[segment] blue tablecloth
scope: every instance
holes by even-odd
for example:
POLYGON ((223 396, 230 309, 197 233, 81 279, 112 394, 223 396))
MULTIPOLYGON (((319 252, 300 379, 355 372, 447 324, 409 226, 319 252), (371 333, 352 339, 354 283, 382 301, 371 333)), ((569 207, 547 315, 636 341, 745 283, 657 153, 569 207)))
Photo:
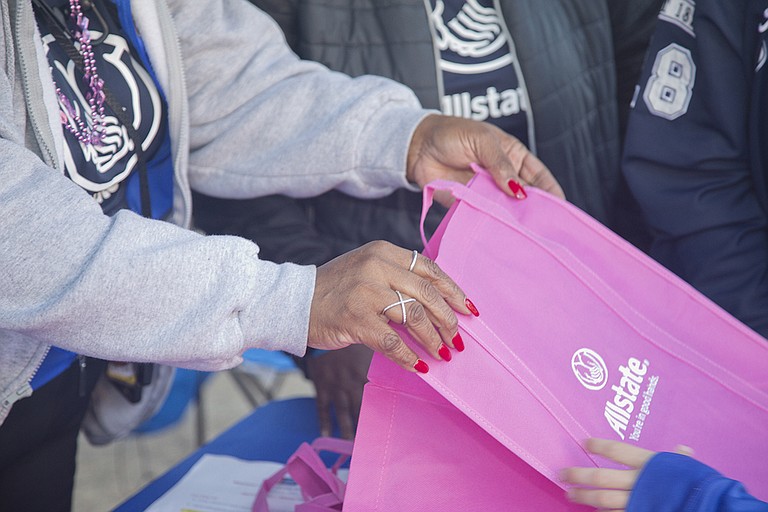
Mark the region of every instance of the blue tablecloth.
POLYGON ((143 511, 181 479, 194 464, 206 453, 213 454, 232 455, 247 460, 264 460, 278 462, 285 462, 301 443, 311 441, 320 436, 314 398, 298 398, 272 402, 257 409, 244 419, 198 450, 160 477, 150 483, 138 493, 117 507, 114 512, 130 512, 143 511))

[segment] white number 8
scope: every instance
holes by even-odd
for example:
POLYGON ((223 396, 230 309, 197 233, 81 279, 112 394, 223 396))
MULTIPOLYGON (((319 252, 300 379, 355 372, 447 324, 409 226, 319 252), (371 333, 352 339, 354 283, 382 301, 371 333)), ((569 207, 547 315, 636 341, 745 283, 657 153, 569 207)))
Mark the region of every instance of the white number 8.
POLYGON ((695 80, 696 68, 689 50, 673 43, 658 52, 653 66, 653 70, 644 90, 643 98, 647 107, 652 114, 671 120, 678 118, 686 113, 689 105, 695 80))

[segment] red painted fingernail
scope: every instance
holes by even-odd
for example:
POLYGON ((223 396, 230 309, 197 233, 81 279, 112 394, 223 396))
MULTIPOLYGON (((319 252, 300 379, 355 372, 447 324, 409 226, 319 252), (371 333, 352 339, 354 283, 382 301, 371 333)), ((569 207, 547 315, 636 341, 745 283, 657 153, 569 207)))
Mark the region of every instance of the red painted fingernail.
POLYGON ((463 340, 459 333, 457 332, 455 336, 453 337, 452 342, 457 351, 461 352, 464 351, 465 347, 463 340))
POLYGON ((479 317, 479 312, 475 306, 469 298, 465 298, 465 304, 466 306, 475 317, 479 317))
POLYGON ((516 198, 521 200, 527 198, 527 195, 523 187, 516 181, 511 178, 508 182, 508 186, 516 198))
POLYGON ((417 359, 417 360, 413 367, 417 372, 424 374, 428 373, 429 369, 429 366, 423 360, 419 359, 417 359))
POLYGON ((447 362, 451 360, 452 356, 450 350, 446 344, 442 343, 438 352, 441 358, 447 362))

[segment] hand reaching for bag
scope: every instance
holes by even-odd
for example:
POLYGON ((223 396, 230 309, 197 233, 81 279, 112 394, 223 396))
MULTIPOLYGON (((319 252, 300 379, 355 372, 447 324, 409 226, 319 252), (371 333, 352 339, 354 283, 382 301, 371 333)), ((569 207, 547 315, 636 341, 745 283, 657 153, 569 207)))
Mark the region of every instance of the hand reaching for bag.
POLYGON ((311 306, 308 341, 310 347, 333 350, 356 344, 363 344, 383 354, 405 369, 424 373, 428 372, 428 364, 417 357, 416 353, 408 347, 388 323, 403 324, 414 338, 434 359, 447 361, 452 357, 450 347, 463 351, 463 343, 458 333, 458 323, 454 311, 467 315, 479 313, 459 287, 430 259, 382 241, 375 241, 342 255, 318 268, 314 295, 311 306))
POLYGON ((438 179, 467 183, 474 173, 468 165, 473 162, 488 170, 501 190, 519 199, 525 198, 524 185, 531 185, 564 199, 562 189, 548 168, 519 140, 493 125, 451 116, 430 115, 419 124, 412 138, 407 161, 407 178, 423 188, 428 182, 438 179))
MULTIPOLYGON (((657 453, 630 444, 611 440, 593 438, 586 441, 586 447, 589 452, 609 459, 629 467, 625 470, 619 469, 574 467, 564 470, 561 477, 564 482, 575 485, 568 490, 568 497, 573 502, 595 507, 599 509, 609 509, 615 512, 621 512, 625 510, 629 502, 630 493, 634 486, 643 467, 657 453)), ((682 446, 678 446, 675 452, 685 455, 692 455, 692 449, 682 446)))
POLYGON ((370 349, 362 345, 352 345, 340 350, 326 352, 321 355, 308 357, 306 361, 307 376, 313 381, 316 392, 316 402, 321 435, 326 437, 331 435, 332 431, 331 411, 333 407, 342 439, 353 439, 360 412, 364 385, 367 381, 367 374, 373 353, 370 349))

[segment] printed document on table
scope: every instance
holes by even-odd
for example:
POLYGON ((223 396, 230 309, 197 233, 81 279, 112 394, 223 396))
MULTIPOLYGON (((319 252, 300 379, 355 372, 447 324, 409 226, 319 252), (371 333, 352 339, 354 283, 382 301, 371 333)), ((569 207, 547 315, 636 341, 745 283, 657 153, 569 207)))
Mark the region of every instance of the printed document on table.
MULTIPOLYGON (((251 512, 253 503, 263 481, 281 469, 283 465, 275 462, 257 461, 248 461, 229 456, 204 454, 179 482, 153 503, 147 512, 251 512)), ((267 498, 271 512, 293 512, 296 505, 303 503, 300 490, 297 484, 288 478, 273 488, 267 498)))

